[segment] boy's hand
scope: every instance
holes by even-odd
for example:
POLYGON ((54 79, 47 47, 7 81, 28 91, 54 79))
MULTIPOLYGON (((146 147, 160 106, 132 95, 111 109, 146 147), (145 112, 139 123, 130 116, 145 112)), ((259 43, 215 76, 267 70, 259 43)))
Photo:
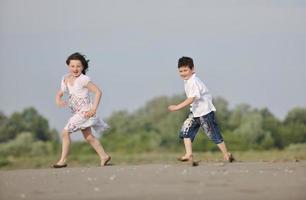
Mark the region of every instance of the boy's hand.
POLYGON ((168 106, 168 110, 171 111, 177 111, 184 108, 185 107, 193 103, 193 102, 195 98, 196 97, 190 97, 186 99, 182 102, 176 105, 172 105, 168 106))
POLYGON ((170 105, 169 107, 168 105, 168 110, 172 112, 175 111, 177 111, 178 110, 176 105, 170 105))
POLYGON ((85 117, 89 118, 94 116, 96 113, 96 111, 92 109, 88 111, 86 111, 84 115, 85 115, 85 117))

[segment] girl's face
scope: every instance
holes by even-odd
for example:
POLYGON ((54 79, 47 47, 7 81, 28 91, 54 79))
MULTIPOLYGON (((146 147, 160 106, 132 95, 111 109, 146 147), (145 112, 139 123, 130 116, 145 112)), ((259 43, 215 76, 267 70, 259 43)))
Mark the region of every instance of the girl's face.
POLYGON ((83 66, 80 60, 70 60, 70 62, 68 66, 70 74, 74 77, 76 77, 80 76, 83 70, 83 66))
POLYGON ((180 75, 183 80, 188 80, 193 74, 194 73, 194 69, 191 69, 187 66, 182 66, 180 67, 179 68, 179 73, 180 75))

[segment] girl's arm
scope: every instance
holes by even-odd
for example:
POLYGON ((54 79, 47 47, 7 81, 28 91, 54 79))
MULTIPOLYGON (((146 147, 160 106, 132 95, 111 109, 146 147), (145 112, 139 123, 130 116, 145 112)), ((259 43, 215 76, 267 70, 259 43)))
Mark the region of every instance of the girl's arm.
POLYGON ((189 105, 194 102, 195 97, 190 97, 188 98, 182 102, 177 105, 172 105, 168 106, 168 110, 171 111, 176 111, 181 109, 189 105))
POLYGON ((91 110, 87 111, 85 114, 86 117, 91 117, 95 115, 100 102, 100 101, 102 94, 101 90, 94 84, 95 83, 90 82, 84 87, 87 87, 89 91, 94 93, 95 95, 94 101, 92 106, 91 110))
POLYGON ((64 107, 68 104, 66 102, 62 100, 62 98, 64 94, 64 92, 60 90, 56 93, 56 98, 55 99, 57 106, 62 107, 64 107))

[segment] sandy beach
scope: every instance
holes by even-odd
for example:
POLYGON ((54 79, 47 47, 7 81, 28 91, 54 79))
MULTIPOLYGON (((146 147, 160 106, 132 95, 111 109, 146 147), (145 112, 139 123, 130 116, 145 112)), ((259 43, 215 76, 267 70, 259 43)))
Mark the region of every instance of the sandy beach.
POLYGON ((176 200, 185 199, 224 199, 233 200, 242 199, 299 200, 305 199, 306 195, 306 161, 298 162, 245 162, 227 163, 217 162, 209 163, 201 162, 199 166, 193 167, 187 164, 156 164, 134 165, 118 165, 103 167, 69 167, 61 169, 34 169, 12 170, 0 171, 0 200, 15 200, 20 199, 43 200, 55 199, 60 200, 79 200, 84 199, 88 200, 101 199, 135 199, 133 200, 154 199, 176 200))

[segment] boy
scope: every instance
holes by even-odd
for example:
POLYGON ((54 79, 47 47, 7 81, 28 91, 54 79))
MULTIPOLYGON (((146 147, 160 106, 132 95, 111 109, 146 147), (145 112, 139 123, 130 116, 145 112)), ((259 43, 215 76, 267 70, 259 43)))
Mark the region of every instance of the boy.
POLYGON ((202 127, 209 139, 210 139, 216 144, 223 154, 224 160, 229 162, 233 162, 234 160, 233 156, 228 152, 222 136, 217 125, 214 114, 216 110, 212 102, 212 97, 207 88, 204 84, 195 74, 194 70, 194 66, 192 58, 188 57, 183 57, 178 60, 178 65, 179 73, 181 77, 184 81, 185 92, 187 97, 184 101, 176 105, 170 105, 168 108, 169 111, 176 111, 181 109, 189 105, 191 106, 189 115, 184 122, 180 132, 179 137, 183 139, 186 153, 181 157, 177 159, 183 162, 188 161, 193 162, 192 149, 192 143, 200 127, 202 127))

